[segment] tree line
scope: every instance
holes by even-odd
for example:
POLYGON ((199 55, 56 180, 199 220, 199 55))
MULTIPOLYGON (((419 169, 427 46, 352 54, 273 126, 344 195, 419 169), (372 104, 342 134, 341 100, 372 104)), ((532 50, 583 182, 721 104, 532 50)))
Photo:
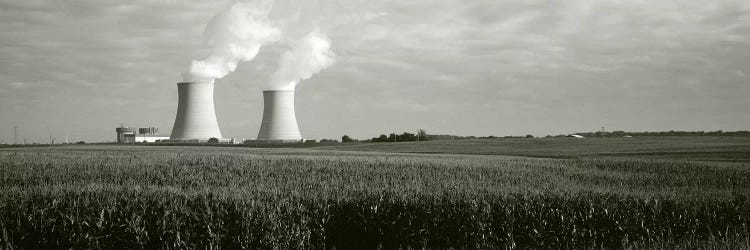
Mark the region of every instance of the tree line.
POLYGON ((609 132, 605 131, 575 133, 585 137, 612 137, 635 136, 750 136, 750 131, 725 131, 721 130, 713 131, 679 131, 669 130, 671 131, 645 132, 636 132, 614 131, 609 132))
MULTIPOLYGON (((430 140, 430 137, 424 129, 419 129, 416 134, 407 132, 404 132, 401 134, 392 133, 388 135, 382 134, 380 136, 371 138, 371 139, 364 140, 361 142, 402 142, 425 141, 430 140)), ((343 135, 340 142, 359 142, 359 140, 353 139, 347 135, 343 135)))

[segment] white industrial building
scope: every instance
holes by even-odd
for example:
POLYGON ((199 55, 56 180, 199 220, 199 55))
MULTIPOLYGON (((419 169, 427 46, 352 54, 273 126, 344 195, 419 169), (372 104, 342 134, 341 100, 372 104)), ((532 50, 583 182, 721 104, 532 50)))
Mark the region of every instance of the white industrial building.
POLYGON ((135 142, 160 142, 164 140, 167 140, 171 137, 166 136, 150 135, 136 135, 134 139, 135 139, 135 142))
POLYGON ((167 140, 171 137, 165 136, 159 136, 159 131, 157 127, 135 128, 130 128, 122 125, 116 129, 117 137, 117 143, 130 143, 153 142, 158 142, 163 140, 167 140))
POLYGON ((257 140, 261 141, 278 142, 297 142, 303 140, 297 123, 294 106, 294 90, 269 90, 263 91, 264 101, 264 108, 261 126, 258 135, 257 140))
POLYGON ((216 117, 214 105, 214 81, 208 81, 206 82, 186 82, 178 83, 178 108, 172 132, 170 138, 170 142, 177 142, 181 141, 190 142, 208 142, 209 139, 214 138, 221 139, 222 137, 216 117))
MULTIPOLYGON (((178 83, 178 107, 172 132, 169 138, 160 137, 158 140, 162 142, 196 143, 206 143, 210 142, 221 143, 242 143, 233 139, 224 139, 221 134, 216 116, 214 104, 214 82, 209 80, 204 82, 184 82, 178 83)), ((294 102, 294 90, 270 90, 263 91, 264 101, 264 108, 261 125, 258 135, 257 140, 268 142, 297 142, 303 139, 296 120, 294 102)), ((136 142, 140 139, 148 141, 157 139, 144 137, 135 138, 136 142)))

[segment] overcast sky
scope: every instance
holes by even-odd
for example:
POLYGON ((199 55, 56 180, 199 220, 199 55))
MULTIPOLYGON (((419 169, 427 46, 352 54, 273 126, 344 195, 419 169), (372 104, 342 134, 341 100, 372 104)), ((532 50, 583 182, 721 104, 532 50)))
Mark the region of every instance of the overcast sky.
MULTIPOLYGON (((304 138, 340 138, 343 134, 362 139, 396 131, 415 131, 421 127, 434 134, 483 135, 544 135, 598 130, 653 131, 676 130, 750 130, 750 0, 696 1, 692 0, 562 1, 532 0, 441 0, 379 1, 332 0, 328 1, 277 1, 271 18, 299 18, 301 25, 286 28, 285 32, 307 32, 316 25, 331 38, 337 64, 297 86, 296 112, 304 138)), ((206 56, 201 34, 208 20, 233 1, 132 0, 128 1, 80 0, 0 0, 0 142, 13 143, 13 126, 19 126, 19 140, 46 142, 50 134, 62 141, 67 133, 72 140, 101 141, 115 139, 114 128, 122 123, 130 127, 158 126, 165 135, 171 131, 177 107, 177 82, 192 60, 206 56)), ((219 123, 224 137, 249 139, 257 136, 262 114, 262 94, 285 46, 275 45, 262 48, 256 60, 240 65, 236 72, 216 82, 215 99, 219 123)))

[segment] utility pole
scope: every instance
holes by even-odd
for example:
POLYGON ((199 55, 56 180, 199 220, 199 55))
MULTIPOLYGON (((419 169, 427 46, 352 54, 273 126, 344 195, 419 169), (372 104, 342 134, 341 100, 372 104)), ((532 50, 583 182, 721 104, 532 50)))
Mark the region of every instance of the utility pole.
POLYGON ((17 126, 14 126, 14 145, 17 145, 18 144, 17 137, 17 126))

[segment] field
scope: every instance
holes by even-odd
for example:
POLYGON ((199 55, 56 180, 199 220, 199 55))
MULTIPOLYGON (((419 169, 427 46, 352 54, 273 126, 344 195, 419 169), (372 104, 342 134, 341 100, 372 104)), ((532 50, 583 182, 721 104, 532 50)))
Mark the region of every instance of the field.
POLYGON ((356 144, 310 148, 275 148, 143 146, 65 146, 46 148, 0 148, 0 248, 279 248, 605 248, 750 248, 750 137, 652 137, 648 138, 526 139, 507 139, 367 144, 356 144))

